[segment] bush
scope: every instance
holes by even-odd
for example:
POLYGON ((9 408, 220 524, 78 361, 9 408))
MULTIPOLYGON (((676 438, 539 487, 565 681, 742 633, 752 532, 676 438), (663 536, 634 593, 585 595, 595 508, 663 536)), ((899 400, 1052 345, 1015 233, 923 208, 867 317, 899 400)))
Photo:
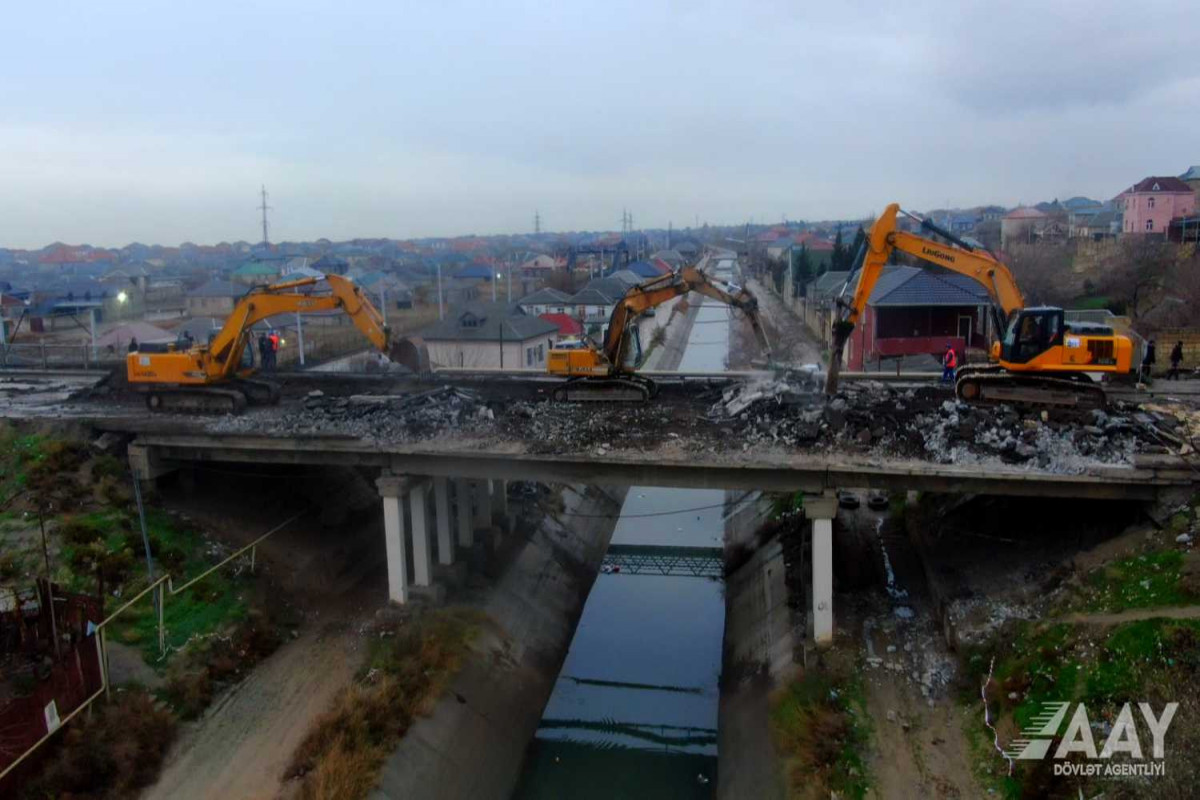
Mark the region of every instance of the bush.
POLYGON ((28 785, 24 794, 26 798, 54 798, 67 797, 122 798, 134 796, 157 777, 164 756, 176 734, 176 721, 169 712, 157 706, 153 698, 142 690, 119 693, 112 704, 103 707, 89 720, 82 714, 63 732, 56 751, 48 756, 46 769, 28 785))

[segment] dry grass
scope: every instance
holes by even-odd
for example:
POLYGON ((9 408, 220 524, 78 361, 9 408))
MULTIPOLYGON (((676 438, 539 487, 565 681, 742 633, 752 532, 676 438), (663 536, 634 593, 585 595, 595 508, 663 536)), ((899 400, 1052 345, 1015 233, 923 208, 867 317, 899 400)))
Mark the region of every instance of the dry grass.
POLYGON ((400 628, 394 637, 381 639, 371 655, 366 672, 356 683, 339 693, 330 708, 315 723, 298 748, 285 777, 301 777, 299 796, 305 800, 348 800, 365 797, 375 784, 380 767, 417 717, 430 712, 459 668, 484 620, 482 613, 465 609, 448 609, 432 612, 400 628))
POLYGON ((868 784, 864 758, 869 736, 865 720, 865 706, 858 683, 846 677, 839 679, 813 669, 777 690, 773 697, 770 719, 773 741, 783 760, 789 800, 817 800, 832 797, 863 798, 867 790, 868 784))
POLYGON ((46 757, 46 768, 25 789, 22 796, 26 798, 125 798, 133 796, 156 779, 164 756, 176 733, 176 721, 170 713, 156 705, 152 697, 141 690, 117 693, 112 704, 101 707, 91 720, 79 719, 62 732, 58 744, 46 757))

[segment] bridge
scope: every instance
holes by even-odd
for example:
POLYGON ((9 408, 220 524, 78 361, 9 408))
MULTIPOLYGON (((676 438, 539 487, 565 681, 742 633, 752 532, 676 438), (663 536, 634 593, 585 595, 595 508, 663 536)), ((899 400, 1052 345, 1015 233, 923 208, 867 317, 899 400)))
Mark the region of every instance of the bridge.
POLYGON ((630 575, 650 574, 665 576, 684 576, 719 579, 724 576, 723 550, 717 547, 658 546, 652 545, 614 545, 609 546, 602 564, 602 571, 630 575))

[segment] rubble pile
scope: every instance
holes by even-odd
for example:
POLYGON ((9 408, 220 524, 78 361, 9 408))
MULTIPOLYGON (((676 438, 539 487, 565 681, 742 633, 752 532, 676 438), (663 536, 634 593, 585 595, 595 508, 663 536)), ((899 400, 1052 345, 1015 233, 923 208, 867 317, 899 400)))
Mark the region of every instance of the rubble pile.
POLYGON ((733 387, 710 410, 710 419, 734 431, 746 450, 756 444, 847 452, 868 452, 885 456, 919 458, 937 463, 968 463, 997 460, 1050 472, 1077 473, 1099 464, 1129 464, 1135 453, 1158 447, 1172 435, 1161 427, 1183 424, 1168 415, 1146 415, 1121 403, 1107 411, 1023 410, 1008 406, 973 406, 949 398, 936 387, 898 388, 871 381, 849 385, 830 400, 812 390, 811 384, 799 385, 774 381, 733 387))
POLYGON ((482 400, 476 392, 448 386, 423 392, 404 395, 354 395, 346 397, 329 397, 319 390, 309 393, 302 406, 266 421, 263 417, 241 416, 224 417, 213 426, 214 431, 226 433, 259 433, 267 435, 344 435, 375 442, 397 442, 427 439, 440 435, 490 432, 494 427, 495 413, 482 400))
POLYGON ((507 409, 502 429, 507 433, 526 442, 532 453, 563 453, 586 452, 602 456, 614 449, 655 449, 669 439, 680 439, 680 433, 666 430, 679 424, 671 410, 665 406, 653 403, 637 405, 619 404, 586 404, 535 402, 516 402, 507 409))

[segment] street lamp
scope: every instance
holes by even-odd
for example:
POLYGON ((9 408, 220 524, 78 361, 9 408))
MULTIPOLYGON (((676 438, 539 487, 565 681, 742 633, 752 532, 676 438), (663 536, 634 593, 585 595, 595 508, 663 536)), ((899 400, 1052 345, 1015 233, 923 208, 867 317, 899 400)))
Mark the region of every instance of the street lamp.
POLYGON ((123 308, 128 300, 128 294, 122 290, 115 296, 118 303, 118 320, 120 321, 123 317, 123 308))

